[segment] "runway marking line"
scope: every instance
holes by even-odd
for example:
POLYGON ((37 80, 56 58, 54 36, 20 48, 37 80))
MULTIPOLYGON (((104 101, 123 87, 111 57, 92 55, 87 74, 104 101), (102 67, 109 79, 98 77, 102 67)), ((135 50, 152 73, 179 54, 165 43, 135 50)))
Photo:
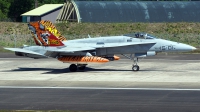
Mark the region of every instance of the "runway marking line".
POLYGON ((200 91, 200 89, 190 89, 184 88, 186 89, 176 88, 119 88, 115 87, 117 88, 109 87, 37 87, 29 86, 31 87, 25 86, 0 86, 0 88, 15 89, 85 89, 96 90, 94 89, 99 90, 104 90, 102 89, 111 90, 153 90, 157 91, 159 90, 174 91, 200 91))

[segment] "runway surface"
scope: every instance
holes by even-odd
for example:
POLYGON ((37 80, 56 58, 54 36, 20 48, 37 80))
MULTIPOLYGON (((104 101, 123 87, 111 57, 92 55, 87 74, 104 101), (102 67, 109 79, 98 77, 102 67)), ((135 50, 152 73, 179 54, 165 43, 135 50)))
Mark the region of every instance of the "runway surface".
POLYGON ((148 90, 114 89, 69 89, 43 88, 25 89, 23 88, 0 88, 0 108, 3 109, 15 110, 13 109, 22 110, 59 110, 92 111, 120 111, 143 112, 150 112, 148 111, 158 112, 162 111, 163 112, 186 112, 190 111, 195 112, 199 112, 200 108, 199 106, 200 102, 200 91, 174 90, 148 90))
POLYGON ((131 66, 132 62, 130 60, 123 58, 120 60, 100 65, 96 64, 87 65, 88 68, 84 71, 70 72, 68 68, 69 64, 60 62, 54 59, 38 59, 38 60, 26 58, 18 58, 12 57, 0 58, 0 109, 11 110, 72 110, 95 111, 134 111, 138 112, 147 111, 152 111, 156 112, 165 111, 169 112, 173 111, 175 112, 179 111, 183 112, 192 111, 200 112, 200 70, 199 71, 200 63, 200 54, 195 54, 191 55, 159 55, 151 58, 141 59, 139 63, 141 70, 138 72, 131 71, 131 66))

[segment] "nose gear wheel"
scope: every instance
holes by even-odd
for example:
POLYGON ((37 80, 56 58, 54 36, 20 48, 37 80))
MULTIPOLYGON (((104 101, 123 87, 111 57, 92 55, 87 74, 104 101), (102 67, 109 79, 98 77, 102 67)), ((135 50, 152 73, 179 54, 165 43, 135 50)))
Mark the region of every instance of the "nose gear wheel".
POLYGON ((139 71, 139 66, 137 65, 133 65, 132 70, 135 71, 139 71))
POLYGON ((139 71, 139 66, 137 65, 138 61, 138 58, 136 57, 134 57, 133 62, 132 70, 135 71, 139 71))

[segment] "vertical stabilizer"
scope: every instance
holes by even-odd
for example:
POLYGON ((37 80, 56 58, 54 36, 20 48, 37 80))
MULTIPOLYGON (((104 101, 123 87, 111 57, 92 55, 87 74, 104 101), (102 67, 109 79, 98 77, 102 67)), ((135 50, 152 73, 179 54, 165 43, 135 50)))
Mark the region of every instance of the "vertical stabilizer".
POLYGON ((28 25, 29 28, 36 44, 36 45, 43 46, 62 46, 65 45, 61 42, 66 41, 66 38, 63 36, 61 34, 56 28, 50 21, 46 21, 45 19, 45 21, 41 20, 41 21, 34 22, 30 22, 28 25))

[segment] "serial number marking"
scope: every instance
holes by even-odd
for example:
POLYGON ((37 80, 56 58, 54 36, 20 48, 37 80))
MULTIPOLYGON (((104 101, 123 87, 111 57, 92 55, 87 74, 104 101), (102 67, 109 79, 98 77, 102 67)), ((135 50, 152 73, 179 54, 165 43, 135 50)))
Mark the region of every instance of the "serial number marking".
POLYGON ((174 46, 170 45, 169 46, 167 45, 165 46, 160 46, 160 48, 159 49, 164 51, 167 50, 174 50, 176 48, 174 46))

